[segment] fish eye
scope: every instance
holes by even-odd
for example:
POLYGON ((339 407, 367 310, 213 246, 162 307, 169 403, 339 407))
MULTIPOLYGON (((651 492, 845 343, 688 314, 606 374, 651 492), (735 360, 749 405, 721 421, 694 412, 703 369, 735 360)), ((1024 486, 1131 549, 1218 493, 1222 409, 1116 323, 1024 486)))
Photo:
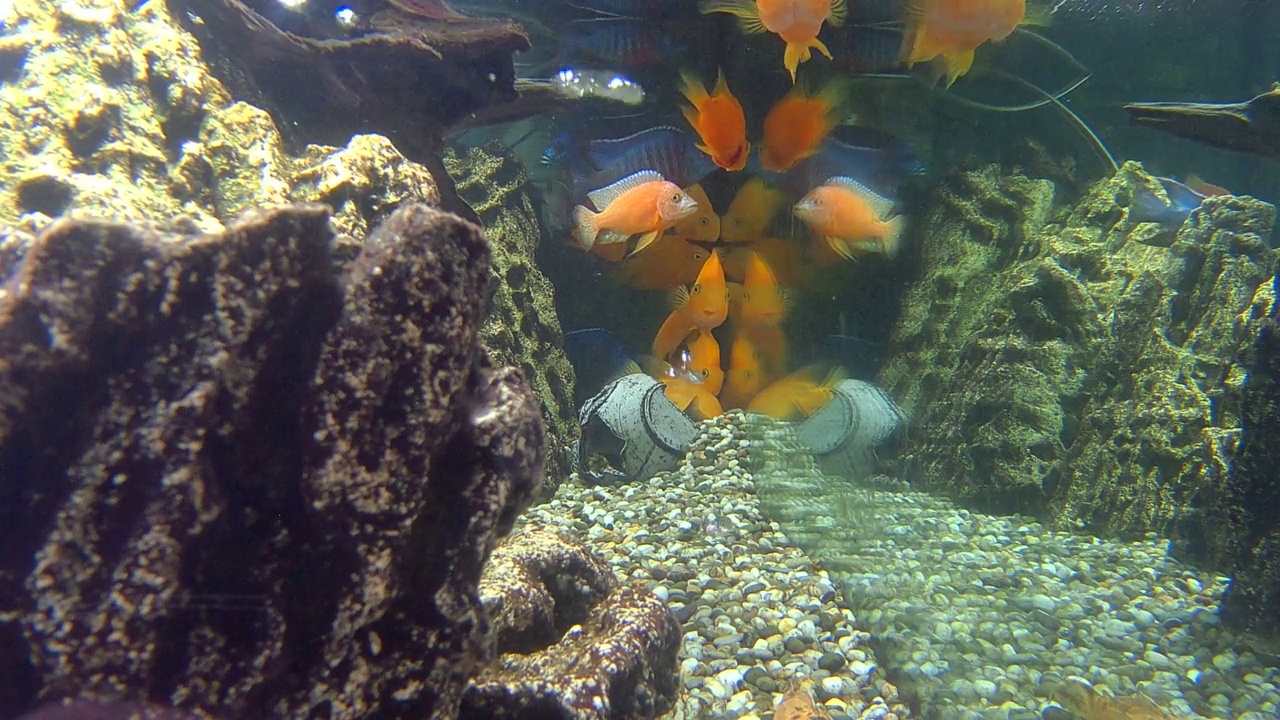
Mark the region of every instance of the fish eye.
POLYGON ((701 226, 707 226, 709 223, 709 218, 705 216, 702 216, 699 221, 701 226))
POLYGON ((700 374, 704 379, 709 377, 709 368, 705 368, 701 370, 700 374))
POLYGON ((692 294, 700 294, 702 288, 699 284, 695 284, 691 290, 692 294))
POLYGON ((672 202, 680 202, 682 199, 682 193, 674 193, 671 197, 672 202))

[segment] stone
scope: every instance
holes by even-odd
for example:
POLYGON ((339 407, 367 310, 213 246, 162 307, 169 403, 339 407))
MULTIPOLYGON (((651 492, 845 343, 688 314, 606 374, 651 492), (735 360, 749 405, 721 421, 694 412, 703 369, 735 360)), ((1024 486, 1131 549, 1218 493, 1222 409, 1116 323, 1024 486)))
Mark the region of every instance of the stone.
POLYGON ((218 235, 180 234, 99 221, 57 220, 38 235, 0 234, 0 457, 6 458, 0 489, 1 566, 0 695, 17 713, 39 702, 66 700, 159 702, 186 712, 237 717, 272 711, 291 717, 333 712, 352 719, 406 713, 429 718, 455 717, 468 679, 487 658, 485 626, 476 592, 483 562, 539 489, 543 438, 537 405, 515 369, 494 367, 478 342, 490 258, 479 227, 425 206, 406 203, 372 233, 353 262, 340 262, 325 207, 299 206, 249 213, 218 235))
POLYGON ((487 562, 478 587, 479 596, 491 625, 490 634, 501 652, 530 653, 554 644, 573 626, 584 622, 593 606, 616 588, 617 581, 607 564, 576 540, 547 529, 536 528, 523 530, 504 539, 487 562))
POLYGON ((571 468, 570 461, 579 430, 577 407, 574 402, 575 373, 563 348, 563 335, 556 307, 556 290, 538 266, 535 256, 545 234, 537 212, 528 176, 517 156, 496 142, 458 154, 451 151, 444 156, 445 166, 454 179, 458 196, 473 209, 486 231, 492 250, 492 289, 486 321, 482 329, 482 340, 501 362, 521 368, 543 407, 549 442, 547 496, 554 492, 557 478, 567 477, 571 468))
MULTIPOLYGON (((462 720, 515 719, 533 714, 543 718, 584 719, 603 716, 631 720, 655 718, 673 706, 679 681, 680 624, 663 601, 639 584, 621 585, 606 564, 578 541, 545 529, 526 529, 508 537, 495 553, 481 580, 479 593, 488 617, 493 619, 497 658, 476 674, 468 687, 458 717, 462 720)), ((721 680, 707 679, 708 686, 721 680)))
POLYGON ((1222 512, 1205 514, 1203 501, 1228 478, 1234 444, 1240 432, 1249 354, 1266 321, 1279 252, 1266 245, 1276 216, 1273 206, 1249 198, 1213 197, 1181 229, 1151 236, 1152 225, 1127 222, 1127 208, 1136 187, 1150 181, 1139 165, 1129 162, 1113 177, 1094 185, 1082 200, 1055 216, 1056 189, 1051 182, 991 167, 954 175, 933 193, 919 236, 923 238, 921 278, 908 289, 890 346, 902 349, 888 360, 879 378, 916 424, 933 428, 928 437, 889 469, 920 487, 955 497, 977 510, 1035 515, 1057 528, 1085 528, 1104 536, 1136 536, 1153 531, 1182 542, 1186 555, 1204 556, 1194 547, 1209 528, 1235 527, 1222 512))

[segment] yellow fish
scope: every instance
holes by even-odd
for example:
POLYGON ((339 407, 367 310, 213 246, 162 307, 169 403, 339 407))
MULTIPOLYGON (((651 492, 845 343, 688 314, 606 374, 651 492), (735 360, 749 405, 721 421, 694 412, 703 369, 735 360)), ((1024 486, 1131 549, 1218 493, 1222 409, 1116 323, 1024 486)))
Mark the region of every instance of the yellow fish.
POLYGON ((720 241, 728 243, 737 243, 751 241, 762 237, 781 209, 784 203, 784 197, 782 193, 772 188, 761 178, 755 177, 743 184, 734 197, 724 215, 720 220, 720 241))

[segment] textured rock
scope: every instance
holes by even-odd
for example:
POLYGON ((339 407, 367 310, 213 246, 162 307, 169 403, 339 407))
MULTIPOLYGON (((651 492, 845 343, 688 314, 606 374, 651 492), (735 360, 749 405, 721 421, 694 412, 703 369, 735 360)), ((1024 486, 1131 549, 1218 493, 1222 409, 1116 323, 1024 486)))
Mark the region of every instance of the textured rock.
POLYGON ((493 621, 500 657, 476 676, 465 695, 460 716, 463 720, 537 718, 626 720, 656 717, 673 707, 678 683, 677 655, 681 626, 662 600, 638 585, 619 585, 607 565, 575 540, 544 530, 525 530, 508 537, 494 555, 481 580, 481 598, 493 621))
POLYGON ((484 661, 484 622, 476 590, 482 564, 496 539, 537 491, 543 441, 538 410, 517 371, 492 367, 477 340, 490 260, 478 228, 422 205, 405 205, 367 239, 357 259, 342 270, 324 208, 306 206, 253 214, 218 236, 177 236, 101 222, 57 221, 36 239, 6 236, 0 243, 0 421, 0 699, 13 711, 60 699, 151 702, 228 717, 453 717, 468 677, 484 661))
POLYGON ((617 582, 612 572, 604 562, 579 543, 548 530, 532 529, 511 536, 495 552, 486 566, 480 582, 479 594, 491 624, 491 632, 497 646, 505 652, 531 653, 555 643, 572 626, 585 620, 592 605, 615 589, 617 582))
POLYGON ((55 216, 90 217, 156 221, 184 214, 204 230, 216 231, 246 209, 270 203, 325 202, 335 207, 334 227, 356 245, 402 201, 440 205, 442 197, 434 175, 423 165, 409 161, 384 136, 372 135, 341 136, 338 147, 308 145, 293 155, 276 122, 267 111, 244 102, 232 102, 226 88, 209 73, 196 40, 176 24, 165 3, 149 2, 128 6, 115 0, 83 0, 77 5, 40 0, 22 0, 0 8, 0 22, 16 30, 0 40, 0 54, 21 58, 14 76, 0 86, 0 176, 11 180, 0 181, 0 220, 15 225, 24 214, 35 218, 26 224, 39 227, 55 216))
POLYGON ((898 351, 880 377, 921 429, 897 469, 920 486, 943 490, 985 510, 1026 513, 1050 519, 1054 524, 1118 537, 1155 531, 1178 538, 1190 533, 1205 491, 1223 483, 1241 423, 1242 354, 1257 337, 1261 322, 1254 307, 1266 301, 1278 256, 1266 245, 1275 209, 1250 198, 1212 198, 1177 232, 1127 222, 1127 207, 1135 185, 1152 181, 1132 163, 1058 218, 1051 218, 1053 187, 1048 182, 1001 174, 993 167, 952 177, 935 193, 923 229, 922 274, 909 293, 894 339, 898 351))
POLYGON ((188 156, 200 153, 196 140, 208 109, 227 106, 230 98, 201 62, 197 42, 171 22, 165 3, 124 3, 113 0, 18 0, 0 7, 0 25, 7 29, 0 46, 7 68, 12 68, 0 86, 0 184, 0 220, 11 222, 27 212, 51 217, 67 213, 127 218, 166 218, 183 213, 197 219, 205 228, 219 227, 208 202, 177 169, 189 164, 188 156))
POLYGON ((1280 465, 1280 347, 1280 330, 1277 326, 1275 300, 1277 287, 1266 288, 1269 301, 1253 306, 1256 311, 1267 315, 1255 349, 1244 394, 1240 444, 1232 471, 1222 485, 1209 490, 1199 517, 1203 545, 1191 548, 1201 557, 1224 558, 1233 571, 1232 584, 1223 601, 1223 621, 1274 655, 1280 653, 1280 520, 1275 509, 1280 506, 1280 478, 1275 471, 1280 465))
MULTIPOLYGON (((494 278, 489 313, 481 334, 485 344, 500 362, 521 368, 542 404, 549 442, 548 467, 549 480, 568 476, 571 452, 578 435, 577 409, 573 401, 575 374, 563 349, 563 337, 555 306, 555 289, 535 263, 535 254, 544 234, 530 192, 527 174, 516 156, 496 142, 460 155, 450 152, 445 159, 446 167, 454 178, 459 195, 474 208, 485 227, 492 251, 494 278)), ((548 496, 555 489, 548 483, 548 496)))

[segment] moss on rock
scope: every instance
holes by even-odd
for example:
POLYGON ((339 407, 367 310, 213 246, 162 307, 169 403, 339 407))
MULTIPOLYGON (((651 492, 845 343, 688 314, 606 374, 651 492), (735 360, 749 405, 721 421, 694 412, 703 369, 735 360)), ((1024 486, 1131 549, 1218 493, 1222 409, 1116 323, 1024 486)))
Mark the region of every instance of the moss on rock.
POLYGON ((1030 513, 1066 527, 1122 537, 1155 531, 1176 537, 1185 532, 1205 489, 1223 482, 1239 428, 1243 372, 1238 359, 1260 329, 1250 310, 1275 273, 1278 252, 1266 246, 1275 208, 1250 198, 1212 198, 1177 231, 1127 221, 1134 190, 1155 181, 1132 162, 1111 179, 1099 183, 1075 206, 1052 217, 1054 190, 1050 183, 990 168, 949 178, 934 194, 922 231, 922 266, 894 333, 896 352, 880 376, 914 419, 915 436, 898 467, 903 476, 989 511, 1030 513))
POLYGON ((501 362, 519 367, 542 404, 549 442, 547 496, 552 493, 559 478, 568 477, 570 450, 579 434, 573 395, 575 374, 563 349, 562 331, 555 308, 554 287, 534 262, 534 255, 543 234, 530 192, 528 177, 518 158, 496 142, 483 147, 467 149, 463 154, 451 152, 445 156, 446 167, 456 183, 459 195, 474 209, 484 223, 491 248, 496 282, 492 282, 488 318, 481 333, 485 344, 501 362))

